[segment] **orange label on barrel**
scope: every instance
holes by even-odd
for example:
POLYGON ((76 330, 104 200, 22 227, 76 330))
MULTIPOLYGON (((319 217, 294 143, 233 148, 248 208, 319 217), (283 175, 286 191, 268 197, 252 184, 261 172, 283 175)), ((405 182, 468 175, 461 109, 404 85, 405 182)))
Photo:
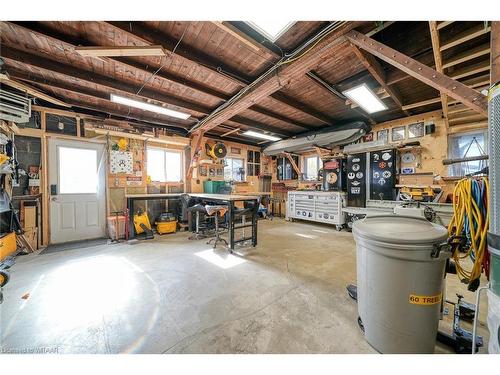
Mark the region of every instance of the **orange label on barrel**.
POLYGON ((413 304, 422 305, 434 305, 440 303, 441 303, 442 297, 442 293, 439 294, 434 296, 415 295, 411 294, 409 296, 409 303, 413 304))

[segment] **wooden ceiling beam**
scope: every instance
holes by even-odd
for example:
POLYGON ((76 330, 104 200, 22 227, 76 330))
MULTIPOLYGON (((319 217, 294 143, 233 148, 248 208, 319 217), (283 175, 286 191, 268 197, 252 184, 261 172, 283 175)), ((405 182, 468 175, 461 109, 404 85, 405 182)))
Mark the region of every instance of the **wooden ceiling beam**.
POLYGON ((462 63, 476 58, 484 55, 488 55, 491 51, 489 42, 469 50, 463 52, 454 56, 446 62, 443 62, 442 68, 445 69, 462 63))
POLYGON ((131 36, 139 39, 144 43, 151 45, 162 45, 168 54, 175 55, 171 52, 175 49, 175 54, 182 57, 190 62, 222 75, 236 84, 243 87, 247 84, 252 81, 252 77, 243 74, 235 70, 218 60, 207 54, 181 43, 175 48, 179 41, 165 34, 151 28, 138 22, 118 21, 102 21, 101 23, 109 25, 116 29, 126 33, 131 36))
MULTIPOLYGON (((24 30, 50 39, 57 43, 64 43, 76 49, 83 45, 87 46, 91 44, 87 41, 70 37, 64 34, 50 30, 43 26, 32 22, 27 23, 25 22, 5 22, 17 29, 24 30)), ((178 84, 182 86, 212 97, 222 100, 226 100, 231 96, 198 82, 188 80, 171 72, 164 70, 157 72, 155 77, 170 82, 178 84)), ((98 59, 105 63, 110 62, 114 62, 121 65, 127 69, 133 70, 135 69, 150 75, 154 74, 156 70, 138 61, 123 57, 107 57, 98 59)))
MULTIPOLYGON (((57 35, 40 25, 32 23, 24 23, 20 24, 15 22, 8 22, 17 27, 38 34, 51 39, 57 42, 65 43, 69 46, 74 48, 78 52, 83 50, 99 48, 109 48, 107 47, 98 47, 92 46, 88 47, 78 46, 82 44, 87 45, 90 43, 80 39, 76 40, 59 33, 57 35)), ((206 95, 208 95, 223 101, 227 101, 231 96, 218 91, 203 84, 187 80, 169 72, 164 70, 156 73, 155 77, 181 85, 206 95)), ((105 63, 107 60, 118 63, 131 70, 136 69, 147 74, 154 74, 156 69, 152 69, 137 61, 121 57, 117 55, 113 58, 106 58, 105 63)), ((262 107, 256 107, 255 111, 282 122, 305 129, 313 129, 313 127, 303 124, 281 115, 273 114, 262 107)), ((159 47, 163 49, 162 45, 150 45, 146 46, 137 46, 138 48, 159 47)), ((151 44, 148 40, 143 40, 144 43, 151 44)), ((210 111, 208 109, 202 114, 206 114, 210 111)), ((273 52, 266 49, 269 55, 273 52)), ((97 55, 88 55, 91 57, 97 57, 97 55)), ((297 103, 298 107, 303 103, 297 103)))
POLYGON ((97 106, 82 99, 84 97, 88 97, 94 99, 99 99, 105 101, 110 104, 113 103, 104 95, 100 96, 96 93, 92 93, 88 91, 84 93, 70 86, 64 87, 56 86, 52 84, 42 83, 35 83, 36 86, 46 90, 59 91, 72 93, 79 96, 80 100, 77 100, 67 97, 67 102, 73 105, 76 105, 81 107, 108 113, 111 115, 127 118, 149 123, 155 125, 160 125, 172 128, 180 128, 185 130, 190 127, 189 123, 182 123, 168 119, 159 118, 141 114, 140 116, 136 114, 129 113, 128 111, 121 111, 114 109, 107 105, 103 106, 97 106))
POLYGON ((441 102, 441 98, 439 97, 437 98, 435 98, 422 101, 410 104, 403 106, 404 109, 411 109, 429 105, 441 102))
MULTIPOLYGON (((334 87, 314 72, 308 72, 306 75, 309 79, 319 87, 334 97, 338 99, 337 102, 340 101, 344 105, 347 98, 334 87)), ((373 126, 377 122, 370 116, 362 111, 355 108, 351 108, 349 105, 349 108, 359 115, 363 117, 369 121, 373 126)))
POLYGON ((275 100, 279 101, 280 103, 305 114, 325 124, 331 125, 334 120, 328 116, 321 112, 306 104, 302 103, 294 98, 282 92, 276 92, 272 94, 271 93, 270 97, 275 100))
POLYGON ((403 100, 398 92, 393 88, 388 85, 386 81, 386 74, 382 67, 378 62, 373 55, 361 50, 353 44, 352 46, 353 50, 355 54, 365 67, 391 98, 395 102, 397 106, 401 108, 404 113, 409 117, 410 113, 407 110, 403 109, 403 100))
POLYGON ((2 45, 1 55, 7 58, 24 64, 60 74, 69 77, 75 77, 82 81, 115 90, 148 100, 151 100, 177 107, 172 109, 191 112, 199 114, 206 114, 210 112, 210 108, 195 103, 189 102, 181 98, 170 95, 162 94, 145 87, 137 96, 138 87, 122 81, 115 80, 109 77, 61 63, 38 55, 34 55, 21 50, 17 50, 5 45, 2 45))
POLYGON ((490 71, 490 61, 488 60, 484 60, 465 67, 461 69, 455 71, 449 76, 452 78, 457 80, 477 74, 477 73, 486 72, 490 71))
POLYGON ((439 30, 446 27, 455 22, 456 21, 442 21, 437 24, 437 30, 439 30))
POLYGON ((314 126, 301 123, 293 120, 287 117, 269 110, 261 106, 255 105, 250 107, 247 109, 271 118, 302 129, 310 130, 317 129, 317 126, 314 126))
MULTIPOLYGON (((27 74, 17 70, 10 69, 12 76, 36 84, 41 85, 46 89, 54 88, 74 93, 74 94, 86 96, 111 102, 109 94, 87 88, 82 87, 63 82, 36 76, 32 74, 27 74)), ((293 134, 278 128, 257 122, 241 116, 236 117, 233 121, 259 130, 268 131, 285 136, 290 136, 293 134)), ((170 125, 184 128, 189 127, 192 122, 182 122, 182 120, 170 120, 165 120, 170 125)), ((145 115, 144 121, 155 123, 155 121, 145 115)), ((196 117, 192 116, 191 120, 197 120, 196 117)), ((125 116, 122 113, 121 116, 125 116)))
MULTIPOLYGON (((217 60, 192 48, 187 48, 181 44, 175 52, 175 54, 187 60, 192 64, 196 64, 211 71, 212 73, 230 80, 241 87, 246 87, 253 79, 253 77, 247 76, 231 68, 217 60)), ((134 37, 139 39, 148 44, 160 44, 165 48, 173 55, 172 51, 176 45, 177 41, 163 34, 158 33, 143 26, 137 22, 132 23, 128 22, 112 21, 114 22, 103 22, 134 37)), ((286 96, 277 95, 273 95, 274 99, 290 107, 297 111, 311 116, 312 111, 307 112, 307 106, 299 101, 295 100, 293 106, 286 96)), ((270 53, 273 53, 268 49, 266 50, 270 53)), ((312 117, 317 118, 313 115, 312 117)))
POLYGON ((107 57, 140 56, 165 56, 165 52, 161 45, 154 45, 150 46, 76 46, 75 51, 81 55, 87 57, 107 57))
POLYGON ((211 23, 232 36, 248 47, 263 58, 273 61, 277 61, 280 57, 273 51, 269 49, 262 44, 252 38, 228 22, 224 21, 211 21, 211 23))
MULTIPOLYGON (((431 38, 432 47, 434 56, 435 64, 435 68, 439 73, 443 73, 442 60, 442 56, 440 48, 440 43, 439 32, 437 28, 437 23, 434 21, 429 21, 429 26, 431 38)), ((449 125, 448 118, 448 97, 444 92, 440 90, 440 98, 443 112, 443 116, 445 120, 445 125, 447 129, 449 125)))
POLYGON ((265 124, 260 123, 242 116, 236 115, 231 118, 230 120, 236 123, 248 126, 249 127, 264 131, 270 132, 284 137, 290 137, 294 135, 292 132, 265 124))
POLYGON ((349 32, 345 35, 348 40, 359 47, 376 56, 426 84, 456 99, 461 101, 475 111, 483 114, 487 113, 487 101, 484 95, 449 77, 383 44, 365 36, 355 30, 349 32))
POLYGON ((222 137, 226 137, 234 133, 238 133, 236 132, 240 131, 240 128, 235 128, 233 129, 228 131, 220 135, 221 139, 222 137))
POLYGON ((448 49, 476 38, 489 32, 490 32, 491 28, 490 26, 485 27, 484 25, 479 24, 456 35, 451 39, 441 44, 439 49, 441 52, 448 49))
POLYGON ((13 78, 4 79, 6 78, 0 78, 0 83, 7 85, 21 91, 25 92, 30 95, 46 101, 59 106, 66 107, 72 107, 64 102, 38 90, 37 89, 26 84, 12 79, 13 78))

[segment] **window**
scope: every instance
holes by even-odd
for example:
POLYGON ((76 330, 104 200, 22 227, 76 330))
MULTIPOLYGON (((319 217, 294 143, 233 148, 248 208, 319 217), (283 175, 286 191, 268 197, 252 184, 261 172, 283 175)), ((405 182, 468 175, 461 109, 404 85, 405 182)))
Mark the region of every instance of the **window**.
POLYGON ((96 194, 98 190, 97 151, 98 150, 67 147, 58 147, 59 181, 59 194, 96 194))
POLYGON ((244 160, 239 158, 225 158, 224 175, 224 181, 234 181, 241 182, 245 180, 244 160))
POLYGON ((304 158, 304 167, 305 179, 310 181, 312 180, 313 181, 317 180, 318 170, 322 167, 322 163, 321 159, 317 156, 310 156, 304 158))
POLYGON ((260 172, 260 152, 258 151, 248 150, 247 153, 247 175, 250 176, 259 176, 260 172))
MULTIPOLYGON (((287 157, 278 157, 277 160, 277 180, 294 180, 298 179, 297 173, 290 162, 287 157)), ((299 165, 299 156, 295 155, 292 155, 292 159, 293 159, 296 165, 299 165)))
MULTIPOLYGON (((448 154, 450 159, 478 156, 486 154, 488 146, 487 141, 487 132, 484 131, 477 132, 465 133, 453 135, 449 137, 448 154)), ((449 172, 450 176, 464 176, 467 174, 479 171, 487 165, 485 160, 479 160, 477 161, 473 161, 453 164, 449 166, 449 172)))
POLYGON ((147 173, 150 177, 152 181, 159 182, 178 182, 182 180, 182 162, 181 153, 176 151, 171 151, 155 148, 147 148, 147 173))
POLYGON ((263 35, 272 42, 274 42, 290 28, 295 22, 291 22, 286 20, 277 20, 274 18, 267 20, 262 20, 250 22, 246 23, 263 35))

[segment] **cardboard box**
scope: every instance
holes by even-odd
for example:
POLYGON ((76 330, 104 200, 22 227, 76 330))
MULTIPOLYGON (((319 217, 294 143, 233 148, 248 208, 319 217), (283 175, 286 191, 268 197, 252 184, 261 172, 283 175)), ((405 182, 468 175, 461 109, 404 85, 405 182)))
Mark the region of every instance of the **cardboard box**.
POLYGON ((23 215, 24 227, 25 230, 37 227, 36 206, 24 206, 24 211, 23 215))

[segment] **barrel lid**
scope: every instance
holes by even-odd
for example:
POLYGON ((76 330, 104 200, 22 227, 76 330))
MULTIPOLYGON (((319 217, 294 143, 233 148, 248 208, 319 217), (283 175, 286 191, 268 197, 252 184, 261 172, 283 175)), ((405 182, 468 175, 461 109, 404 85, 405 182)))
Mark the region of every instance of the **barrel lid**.
POLYGON ((353 234, 375 240, 393 244, 426 244, 439 242, 447 238, 448 234, 446 228, 440 225, 429 222, 425 218, 421 218, 392 214, 383 214, 379 215, 368 216, 361 220, 354 222, 353 227, 353 234))

